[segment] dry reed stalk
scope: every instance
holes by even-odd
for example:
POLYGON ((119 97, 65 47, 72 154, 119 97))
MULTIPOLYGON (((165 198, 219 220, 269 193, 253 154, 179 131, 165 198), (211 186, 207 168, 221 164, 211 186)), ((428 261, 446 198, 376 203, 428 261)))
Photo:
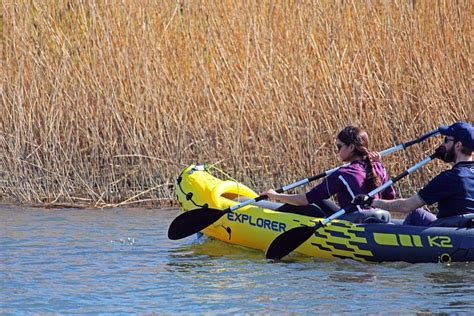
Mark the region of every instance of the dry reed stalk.
MULTIPOLYGON (((26 203, 84 203, 98 206, 125 203, 138 196, 154 205, 174 197, 172 183, 182 167, 191 163, 221 161, 219 167, 257 190, 279 186, 337 165, 333 136, 346 124, 360 125, 371 134, 372 149, 383 149, 417 136, 440 125, 459 120, 473 121, 470 51, 473 5, 470 0, 452 1, 171 1, 22 1, 4 0, 2 4, 2 50, 0 140, 0 198, 26 203)), ((394 175, 425 156, 436 142, 432 141, 383 160, 394 175)), ((404 181, 398 189, 407 194, 419 187, 444 166, 436 162, 404 181)))

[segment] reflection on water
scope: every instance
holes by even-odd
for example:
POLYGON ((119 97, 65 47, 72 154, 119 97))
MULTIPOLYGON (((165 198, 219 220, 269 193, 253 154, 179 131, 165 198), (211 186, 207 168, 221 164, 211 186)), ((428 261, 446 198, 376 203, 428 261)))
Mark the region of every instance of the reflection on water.
POLYGON ((177 210, 116 209, 108 210, 46 210, 1 206, 0 213, 0 314, 97 313, 274 313, 379 313, 467 313, 474 309, 474 264, 409 264, 403 263, 365 264, 348 260, 334 261, 318 261, 307 257, 292 255, 284 262, 266 261, 263 252, 230 245, 204 237, 199 238, 195 236, 179 241, 171 241, 166 238, 168 225, 177 214, 177 210))
POLYGON ((469 284, 469 283, 474 285, 474 269, 472 264, 456 264, 448 271, 428 272, 424 274, 425 278, 430 281, 436 286, 440 286, 444 288, 455 288, 466 283, 469 284))

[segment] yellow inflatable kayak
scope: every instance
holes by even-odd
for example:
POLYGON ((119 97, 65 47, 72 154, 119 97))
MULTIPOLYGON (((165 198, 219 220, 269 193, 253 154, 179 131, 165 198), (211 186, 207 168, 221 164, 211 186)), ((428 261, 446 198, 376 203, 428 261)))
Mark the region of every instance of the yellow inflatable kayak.
MULTIPOLYGON (((474 228, 466 227, 426 227, 402 225, 398 223, 371 223, 357 224, 347 221, 335 219, 322 228, 317 230, 314 235, 295 250, 299 254, 325 259, 352 259, 364 262, 399 261, 414 262, 435 262, 474 261, 474 228)), ((302 226, 313 226, 322 219, 298 213, 295 206, 295 213, 285 205, 285 211, 280 211, 282 204, 273 202, 261 201, 253 205, 249 205, 227 213, 202 231, 205 235, 225 242, 265 251, 276 237, 292 228, 302 226)), ((177 179, 177 199, 183 211, 199 210, 209 208, 223 210, 236 205, 247 199, 253 199, 258 196, 252 189, 238 182, 218 179, 202 166, 191 165, 183 170, 177 179)))

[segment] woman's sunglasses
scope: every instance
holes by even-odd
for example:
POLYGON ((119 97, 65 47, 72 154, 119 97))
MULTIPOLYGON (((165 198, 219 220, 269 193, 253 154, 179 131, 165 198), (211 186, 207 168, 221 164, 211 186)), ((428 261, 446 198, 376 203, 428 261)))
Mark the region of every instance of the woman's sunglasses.
POLYGON ((344 146, 346 146, 346 144, 336 144, 337 149, 338 153, 342 148, 344 146))

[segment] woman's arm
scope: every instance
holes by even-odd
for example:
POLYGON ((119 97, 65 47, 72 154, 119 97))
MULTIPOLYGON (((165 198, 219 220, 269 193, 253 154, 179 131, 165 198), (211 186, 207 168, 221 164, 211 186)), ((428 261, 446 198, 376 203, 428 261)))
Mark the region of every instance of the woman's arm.
POLYGON ((263 195, 268 195, 269 198, 275 200, 297 206, 302 206, 307 205, 309 204, 305 194, 284 194, 275 192, 273 189, 271 189, 260 194, 263 195))

